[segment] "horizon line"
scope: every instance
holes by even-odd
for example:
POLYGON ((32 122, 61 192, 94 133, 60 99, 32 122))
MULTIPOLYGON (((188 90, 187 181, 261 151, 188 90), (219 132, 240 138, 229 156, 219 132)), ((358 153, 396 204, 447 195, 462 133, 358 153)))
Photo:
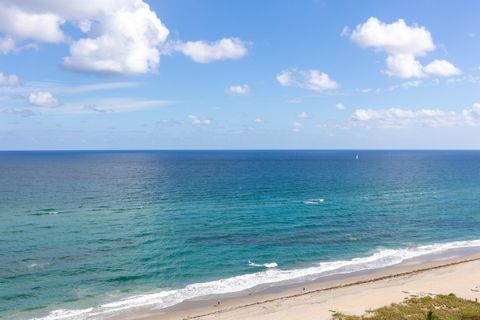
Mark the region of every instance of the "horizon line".
POLYGON ((385 148, 367 148, 363 149, 359 148, 327 148, 323 149, 319 148, 318 149, 310 148, 277 148, 264 148, 266 149, 258 148, 234 148, 230 149, 188 148, 183 149, 17 149, 10 149, 0 150, 0 152, 105 152, 109 151, 114 152, 124 152, 128 151, 132 152, 153 151, 226 151, 480 151, 480 149, 465 149, 443 148, 445 149, 437 148, 385 148))

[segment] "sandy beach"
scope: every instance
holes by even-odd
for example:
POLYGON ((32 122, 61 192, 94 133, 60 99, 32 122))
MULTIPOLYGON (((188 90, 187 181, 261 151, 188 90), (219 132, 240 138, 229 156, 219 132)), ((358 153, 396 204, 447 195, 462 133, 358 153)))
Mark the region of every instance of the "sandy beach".
POLYGON ((300 319, 304 320, 315 319, 329 319, 334 311, 360 315, 369 309, 373 309, 396 302, 400 302, 407 297, 424 294, 444 294, 455 293, 457 296, 473 300, 480 299, 480 292, 471 289, 480 284, 480 253, 466 257, 412 265, 404 265, 385 269, 366 275, 359 275, 338 280, 318 281, 294 286, 272 293, 258 293, 240 297, 221 299, 220 305, 216 305, 217 300, 186 302, 166 310, 143 312, 122 315, 121 319, 145 319, 149 320, 160 319, 170 320, 177 319, 225 320, 244 319, 266 320, 275 319, 300 319))

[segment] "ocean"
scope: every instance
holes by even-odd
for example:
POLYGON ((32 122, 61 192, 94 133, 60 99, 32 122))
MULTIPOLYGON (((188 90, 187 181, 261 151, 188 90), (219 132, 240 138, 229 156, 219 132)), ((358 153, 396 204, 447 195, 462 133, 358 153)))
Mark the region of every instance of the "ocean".
POLYGON ((76 151, 54 152, 0 152, 0 319, 74 319, 103 318, 140 307, 164 308, 191 298, 250 290, 258 286, 273 286, 280 282, 320 278, 325 275, 342 274, 394 265, 409 259, 447 250, 480 246, 480 151, 374 151, 344 150, 340 151, 76 151))

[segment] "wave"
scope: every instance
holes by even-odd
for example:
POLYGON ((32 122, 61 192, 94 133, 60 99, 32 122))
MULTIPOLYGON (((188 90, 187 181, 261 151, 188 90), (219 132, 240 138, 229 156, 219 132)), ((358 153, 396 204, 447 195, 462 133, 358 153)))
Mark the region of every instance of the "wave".
POLYGON ((37 216, 52 215, 56 215, 60 212, 55 209, 44 209, 42 210, 35 211, 33 212, 29 211, 25 213, 26 215, 37 216))
POLYGON ((312 199, 306 200, 302 203, 309 205, 318 205, 324 203, 325 199, 321 198, 317 199, 312 199))
POLYGON ((378 250, 369 256, 345 260, 322 262, 306 268, 284 270, 266 266, 266 264, 260 265, 268 269, 255 273, 241 275, 214 281, 190 284, 183 288, 162 291, 155 293, 134 296, 117 301, 90 308, 78 310, 71 310, 61 309, 50 312, 47 316, 34 319, 51 320, 75 320, 107 318, 117 313, 139 308, 148 308, 152 310, 156 310, 172 306, 186 300, 208 296, 239 292, 251 289, 260 285, 267 285, 280 282, 290 281, 311 280, 334 274, 346 274, 354 272, 376 269, 396 265, 406 260, 415 258, 430 254, 436 254, 455 249, 480 247, 480 240, 473 240, 469 241, 459 241, 397 249, 384 249, 378 250))
POLYGON ((249 266, 257 267, 274 268, 278 267, 278 264, 275 262, 260 264, 255 263, 249 260, 248 263, 249 266))

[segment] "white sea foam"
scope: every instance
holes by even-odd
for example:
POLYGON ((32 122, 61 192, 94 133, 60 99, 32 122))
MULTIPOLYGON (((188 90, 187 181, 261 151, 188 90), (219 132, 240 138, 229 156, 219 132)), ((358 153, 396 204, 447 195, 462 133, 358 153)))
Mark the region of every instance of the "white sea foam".
POLYGON ((266 263, 262 264, 258 264, 253 262, 249 260, 248 263, 249 266, 260 267, 270 268, 274 268, 278 267, 278 264, 275 262, 266 263))
POLYGON ((134 296, 114 302, 104 304, 91 308, 79 310, 56 310, 44 317, 36 319, 49 320, 72 320, 95 319, 105 319, 118 313, 139 308, 143 308, 152 310, 165 308, 179 303, 188 299, 243 291, 261 285, 273 284, 278 282, 313 279, 334 274, 345 274, 365 270, 376 269, 396 265, 406 260, 430 254, 439 254, 448 250, 465 248, 480 247, 480 239, 470 241, 460 241, 397 249, 386 249, 378 250, 369 256, 356 258, 349 260, 344 260, 325 262, 321 262, 307 268, 284 270, 271 267, 264 271, 208 282, 191 284, 181 289, 167 290, 156 293, 134 296))
POLYGON ((318 205, 324 203, 325 199, 321 198, 317 199, 311 199, 304 201, 304 204, 311 205, 318 205))

